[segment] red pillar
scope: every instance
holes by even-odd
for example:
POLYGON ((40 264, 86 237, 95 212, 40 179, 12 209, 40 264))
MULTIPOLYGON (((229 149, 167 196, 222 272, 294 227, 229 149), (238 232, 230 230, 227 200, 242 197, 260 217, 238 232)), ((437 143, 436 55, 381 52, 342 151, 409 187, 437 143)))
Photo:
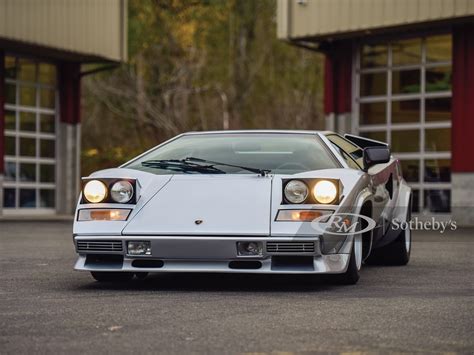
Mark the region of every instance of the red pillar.
POLYGON ((72 124, 80 123, 80 63, 72 63, 68 62, 59 64, 60 111, 60 116, 61 122, 72 124))
POLYGON ((352 88, 352 44, 349 42, 336 43, 325 52, 324 85, 324 111, 326 115, 333 113, 340 114, 351 112, 352 88))
MULTIPOLYGON (((4 125, 5 119, 4 105, 5 103, 5 77, 4 52, 0 50, 0 175, 4 173, 4 164, 5 146, 4 131, 5 123, 4 125)), ((1 200, 0 203, 4 203, 1 200)))
POLYGON ((452 172, 474 172, 474 145, 473 143, 474 131, 474 27, 473 23, 454 27, 453 34, 453 52, 452 105, 452 172))
POLYGON ((61 177, 57 184, 57 194, 61 197, 58 201, 57 209, 58 213, 65 214, 69 214, 73 213, 79 192, 80 180, 80 156, 81 144, 77 125, 80 123, 80 64, 72 62, 63 62, 58 65, 59 91, 59 103, 60 119, 61 123, 59 127, 61 134, 58 138, 58 144, 59 148, 58 152, 60 159, 58 159, 57 168, 61 177))
POLYGON ((334 80, 335 70, 334 65, 335 65, 334 61, 332 57, 329 53, 325 53, 324 64, 324 114, 328 115, 335 112, 335 95, 334 80))

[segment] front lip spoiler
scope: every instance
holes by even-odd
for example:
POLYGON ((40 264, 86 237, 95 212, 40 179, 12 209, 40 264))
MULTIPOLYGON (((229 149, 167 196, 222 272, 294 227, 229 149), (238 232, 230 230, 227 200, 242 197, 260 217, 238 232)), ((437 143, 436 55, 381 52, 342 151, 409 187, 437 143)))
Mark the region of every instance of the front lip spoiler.
POLYGON ((158 268, 138 268, 132 266, 132 262, 138 259, 124 258, 123 263, 120 268, 114 267, 91 265, 86 265, 86 256, 80 255, 76 263, 74 269, 80 271, 122 272, 157 272, 161 273, 174 272, 181 272, 190 273, 194 272, 201 273, 237 273, 270 274, 338 274, 346 271, 349 262, 350 254, 334 254, 332 255, 322 255, 313 259, 313 268, 310 270, 302 270, 298 267, 274 270, 272 267, 271 257, 260 261, 261 267, 257 269, 234 269, 229 267, 230 260, 164 260, 163 266, 158 268))
POLYGON ((319 246, 319 236, 314 237, 269 237, 219 236, 213 237, 204 236, 74 236, 75 241, 99 240, 103 241, 110 240, 122 241, 123 251, 97 252, 80 252, 74 269, 83 271, 126 272, 202 272, 235 273, 291 274, 305 274, 342 273, 346 271, 350 255, 344 254, 322 255, 319 246), (314 242, 314 252, 287 253, 267 253, 266 248, 266 242, 314 242), (283 269, 272 267, 272 256, 303 256, 312 258, 313 266, 307 269, 289 266, 283 269), (236 241, 261 241, 264 245, 264 252, 262 256, 254 257, 240 257, 236 255, 236 241), (126 244, 127 240, 145 240, 152 242, 152 256, 127 256, 126 251, 126 244), (123 255, 123 262, 113 265, 103 264, 93 264, 87 263, 87 254, 108 254, 123 255), (237 269, 228 267, 231 261, 256 261, 262 264, 258 269, 237 269), (131 265, 134 260, 148 260, 163 260, 163 267, 135 267, 131 265))

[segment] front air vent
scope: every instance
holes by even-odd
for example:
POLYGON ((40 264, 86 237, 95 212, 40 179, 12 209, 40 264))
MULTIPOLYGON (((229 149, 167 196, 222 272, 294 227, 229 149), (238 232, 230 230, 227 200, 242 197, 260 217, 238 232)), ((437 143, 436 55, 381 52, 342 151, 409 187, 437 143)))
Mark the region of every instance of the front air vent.
POLYGON ((138 268, 162 268, 164 264, 165 263, 161 260, 157 260, 144 259, 140 260, 133 260, 132 262, 132 266, 138 268))
POLYGON ((266 249, 267 253, 277 254, 282 253, 290 254, 291 253, 295 254, 304 253, 314 253, 315 249, 315 242, 266 242, 266 249))
POLYGON ((76 242, 77 248, 77 252, 81 253, 90 252, 123 252, 123 246, 122 241, 118 240, 77 240, 76 242))
POLYGON ((259 261, 233 261, 229 262, 229 268, 232 269, 259 269, 262 267, 262 263, 259 261))

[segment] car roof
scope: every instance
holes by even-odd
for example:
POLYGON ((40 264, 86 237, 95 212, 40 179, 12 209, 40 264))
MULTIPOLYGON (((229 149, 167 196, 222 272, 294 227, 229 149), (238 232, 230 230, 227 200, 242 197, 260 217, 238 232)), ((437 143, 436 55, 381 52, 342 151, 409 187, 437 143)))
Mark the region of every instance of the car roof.
POLYGON ((218 134, 245 134, 268 133, 273 134, 271 133, 278 134, 324 134, 333 133, 333 132, 314 130, 216 130, 214 131, 192 131, 183 133, 180 135, 195 135, 218 134))

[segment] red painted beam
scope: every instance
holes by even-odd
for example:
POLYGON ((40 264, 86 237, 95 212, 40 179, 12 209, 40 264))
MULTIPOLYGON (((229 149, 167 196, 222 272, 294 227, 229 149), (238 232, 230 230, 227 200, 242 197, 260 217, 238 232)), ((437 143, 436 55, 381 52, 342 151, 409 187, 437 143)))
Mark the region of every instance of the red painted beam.
POLYGON ((351 42, 341 42, 335 44, 327 50, 325 56, 324 79, 324 110, 325 114, 335 113, 336 114, 351 112, 352 90, 352 46, 351 42))
POLYGON ((335 96, 334 87, 334 64, 332 56, 330 54, 326 54, 324 64, 324 113, 327 115, 335 112, 334 101, 335 103, 334 94, 335 96))
POLYGON ((80 106, 80 63, 65 62, 60 64, 58 69, 59 77, 60 107, 60 114, 61 122, 72 124, 76 124, 80 123, 80 117, 81 113, 80 106))
MULTIPOLYGON (((4 133, 5 125, 5 113, 4 109, 5 101, 5 73, 4 52, 0 50, 0 174, 4 174, 4 166, 5 144, 5 137, 4 133)), ((1 200, 0 203, 4 203, 1 200)))
POLYGON ((461 26, 455 27, 453 31, 453 56, 452 99, 452 172, 474 172, 474 65, 474 24, 467 24, 461 26))
POLYGON ((347 113, 352 111, 352 61, 353 53, 352 46, 351 42, 344 42, 338 49, 337 53, 338 61, 338 71, 336 81, 337 79, 338 95, 336 105, 336 113, 347 113))

